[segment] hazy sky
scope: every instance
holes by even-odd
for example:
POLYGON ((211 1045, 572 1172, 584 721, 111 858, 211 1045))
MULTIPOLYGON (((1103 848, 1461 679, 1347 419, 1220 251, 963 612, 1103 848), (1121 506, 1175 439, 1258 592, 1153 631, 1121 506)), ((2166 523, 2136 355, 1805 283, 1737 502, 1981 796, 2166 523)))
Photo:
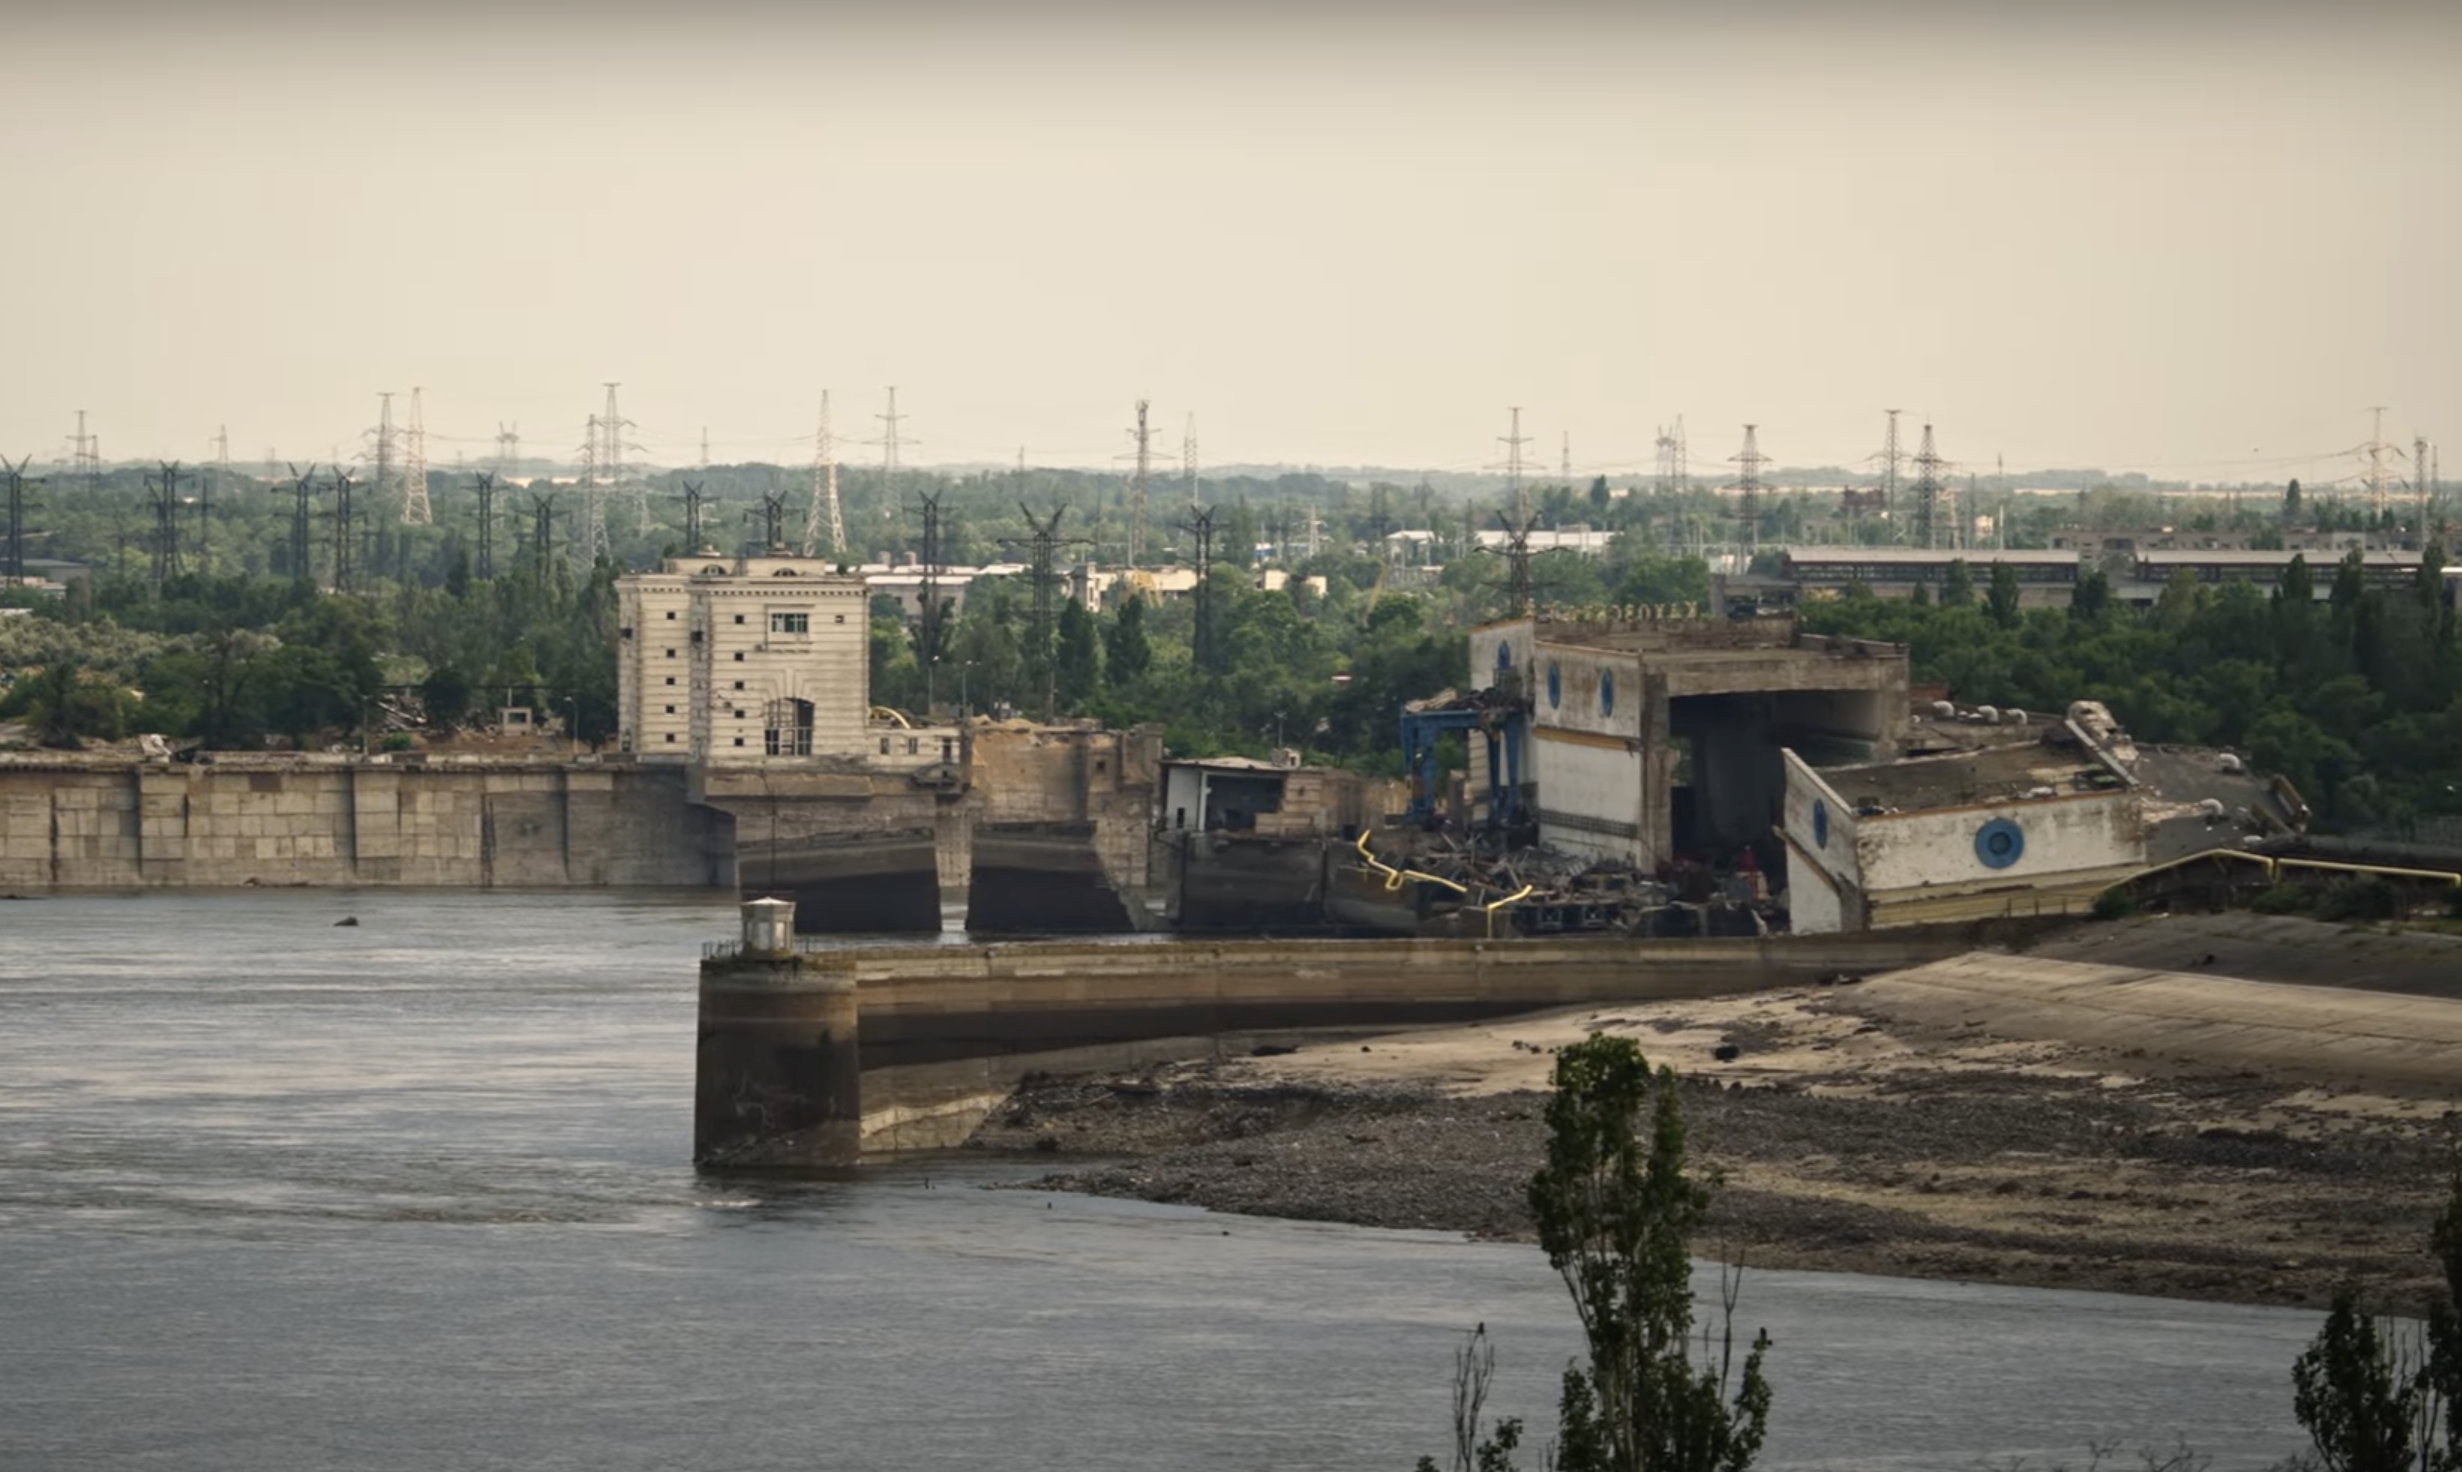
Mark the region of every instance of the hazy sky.
POLYGON ((433 463, 490 454, 498 422, 517 424, 529 452, 575 448, 611 379, 651 459, 690 464, 705 425, 717 459, 809 460, 819 392, 831 389, 842 442, 877 437, 883 385, 897 384, 914 463, 1010 460, 1098 466, 1127 451, 1132 401, 1147 396, 1170 457, 1194 412, 1204 460, 1476 468, 1500 460, 1509 404, 1549 468, 1566 433, 1579 471, 1648 468, 1656 426, 1685 415, 1697 474, 1735 452, 1746 420, 1780 463, 1853 462, 1879 448, 1884 407, 1937 422, 1942 453, 1969 467, 2103 464, 2206 479, 2344 475, 2380 403, 2389 440, 2462 438, 2462 5, 2000 4, 1117 5, 56 5, 0 9, 9 74, 0 156, 8 346, 0 361, 0 453, 63 456, 76 409, 89 409, 106 457, 202 457, 222 424, 238 460, 354 453, 384 391, 423 386, 433 463))

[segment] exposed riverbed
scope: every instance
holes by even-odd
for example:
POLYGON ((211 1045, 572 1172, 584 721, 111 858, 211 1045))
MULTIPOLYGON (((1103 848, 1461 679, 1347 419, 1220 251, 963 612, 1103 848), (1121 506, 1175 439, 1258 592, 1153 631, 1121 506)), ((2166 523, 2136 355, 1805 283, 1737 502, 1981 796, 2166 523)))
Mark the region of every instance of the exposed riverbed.
POLYGON ((1543 1150, 1542 1095, 1551 1049, 1596 1028, 1635 1035, 1647 1055, 1681 1070, 1696 1159, 1725 1179, 1711 1218, 1716 1237, 1757 1265, 2109 1290, 2230 1302, 2321 1305, 2339 1280, 2361 1280, 2394 1301, 2414 1302, 2432 1286, 2424 1234, 2440 1202, 2461 1116, 2438 1090, 2321 1085, 2270 1071, 2210 1068, 2051 1041, 2013 1039, 1913 1021, 1851 984, 1727 999, 1587 1009, 1502 1024, 1318 1044, 1284 1056, 1229 1058, 1126 1077, 1040 1080, 978 1134, 977 1146, 1094 1158, 1048 1171, 1038 1184, 1265 1215, 1526 1238, 1522 1191, 1543 1150))

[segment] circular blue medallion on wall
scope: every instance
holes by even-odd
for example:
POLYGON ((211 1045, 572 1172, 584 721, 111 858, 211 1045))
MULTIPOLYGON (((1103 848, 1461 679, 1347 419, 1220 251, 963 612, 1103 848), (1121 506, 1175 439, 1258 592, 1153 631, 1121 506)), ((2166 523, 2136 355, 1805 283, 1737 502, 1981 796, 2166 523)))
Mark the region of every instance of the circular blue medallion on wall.
POLYGON ((1612 715, 1614 707, 1615 687, 1612 670, 1602 669, 1600 673, 1599 694, 1599 709, 1602 716, 1612 715))
POLYGON ((1561 703, 1561 684, 1560 671, 1556 661, 1551 660, 1547 669, 1547 687, 1549 704, 1551 709, 1559 707, 1561 703))
POLYGON ((1828 835, 1829 817, 1825 799, 1816 798, 1812 807, 1812 829, 1816 847, 1825 849, 1828 835))
POLYGON ((1986 823, 1977 831, 1974 846, 1977 857, 1988 869, 2005 869, 2016 863, 2024 854, 2025 838, 2019 826, 2007 818, 1994 818, 1986 823))

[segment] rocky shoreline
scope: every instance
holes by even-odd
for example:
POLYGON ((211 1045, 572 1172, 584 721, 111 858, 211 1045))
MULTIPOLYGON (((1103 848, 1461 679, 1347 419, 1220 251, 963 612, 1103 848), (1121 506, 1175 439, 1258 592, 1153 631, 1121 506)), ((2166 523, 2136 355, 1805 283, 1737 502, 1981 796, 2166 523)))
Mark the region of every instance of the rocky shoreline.
POLYGON ((1128 1076, 1031 1079, 974 1137, 972 1148, 1053 1158, 1055 1169, 1032 1185, 1244 1213, 1527 1239, 1523 1189, 1543 1150, 1543 1079, 1551 1048, 1593 1029, 1633 1033, 1650 1057, 1680 1070, 1696 1162, 1722 1178, 1703 1248, 1755 1265, 2100 1290, 2217 1301, 2317 1306, 2345 1279, 2396 1305, 2420 1302, 2433 1283, 2425 1233, 2443 1197, 2461 1116, 2448 1100, 2337 1089, 2250 1069, 2164 1067, 2069 1045, 1986 1038, 1911 1022, 1842 987, 1554 1015, 1489 1028, 1310 1044, 1286 1055, 1225 1057, 1128 1076))

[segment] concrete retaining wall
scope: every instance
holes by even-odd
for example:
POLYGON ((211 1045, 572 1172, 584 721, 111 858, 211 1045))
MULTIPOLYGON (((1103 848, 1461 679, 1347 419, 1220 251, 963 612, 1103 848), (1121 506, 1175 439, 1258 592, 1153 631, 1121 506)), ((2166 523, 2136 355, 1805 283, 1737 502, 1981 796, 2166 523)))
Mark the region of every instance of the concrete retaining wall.
POLYGON ((801 965, 856 980, 866 1142, 870 1150, 953 1146, 1027 1071, 1132 1066, 1139 1058, 1193 1055, 1229 1039, 1238 1047, 1259 1035, 1318 1029, 1370 1031, 1507 1016, 1559 1007, 1741 992, 1805 983, 1836 972, 1860 974, 1919 965, 1970 950, 1985 933, 1976 926, 1944 926, 1867 935, 1644 942, 1560 941, 1159 941, 863 948, 807 954, 801 965))
POLYGON ((731 883, 732 828, 725 816, 688 805, 681 771, 556 766, 422 767, 351 761, 326 764, 162 766, 63 762, 0 765, 0 889, 398 885, 439 887, 714 886, 731 883))

